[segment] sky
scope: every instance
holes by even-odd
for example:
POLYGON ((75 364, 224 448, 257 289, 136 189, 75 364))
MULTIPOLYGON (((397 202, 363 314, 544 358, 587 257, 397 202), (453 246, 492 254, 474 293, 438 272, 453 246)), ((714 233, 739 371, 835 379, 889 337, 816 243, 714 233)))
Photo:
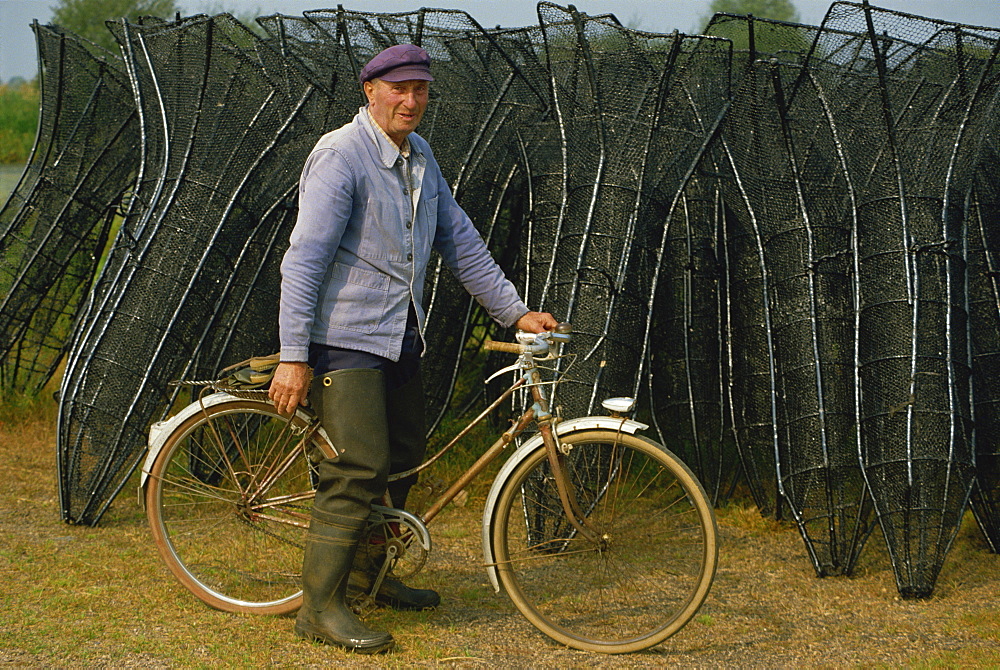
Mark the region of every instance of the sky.
MULTIPOLYGON (((590 14, 614 13, 622 23, 645 31, 669 33, 675 29, 687 33, 698 33, 708 12, 710 0, 564 0, 556 3, 564 6, 572 3, 581 11, 590 14)), ((34 36, 29 26, 34 18, 43 24, 50 22, 56 0, 0 0, 0 83, 17 76, 29 79, 37 74, 37 59, 34 36)), ((372 0, 339 0, 345 8, 362 11, 389 12, 411 11, 423 6, 465 10, 484 27, 514 27, 537 24, 536 0, 372 0)), ((953 22, 1000 28, 1000 0, 871 0, 871 5, 953 22)), ((177 0, 177 4, 188 14, 230 11, 241 16, 280 14, 300 15, 305 10, 335 7, 338 1, 268 0, 177 0)), ((793 0, 803 24, 820 25, 832 0, 793 0)))

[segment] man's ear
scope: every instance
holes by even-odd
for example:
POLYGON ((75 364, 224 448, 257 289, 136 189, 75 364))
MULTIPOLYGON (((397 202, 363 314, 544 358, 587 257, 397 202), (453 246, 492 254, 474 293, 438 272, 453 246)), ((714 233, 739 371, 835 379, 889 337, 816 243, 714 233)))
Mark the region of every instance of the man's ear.
POLYGON ((372 100, 375 88, 374 82, 370 80, 363 83, 363 89, 366 96, 370 104, 372 100))

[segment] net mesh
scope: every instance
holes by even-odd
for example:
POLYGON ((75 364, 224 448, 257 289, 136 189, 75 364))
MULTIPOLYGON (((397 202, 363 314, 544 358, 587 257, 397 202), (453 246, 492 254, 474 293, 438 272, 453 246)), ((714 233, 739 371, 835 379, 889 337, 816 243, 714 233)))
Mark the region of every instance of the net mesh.
POLYGON ((176 400, 167 382, 190 375, 203 379, 228 363, 276 348, 277 269, 294 215, 290 200, 296 189, 297 173, 286 168, 306 152, 328 121, 329 106, 322 92, 287 68, 275 72, 258 53, 268 48, 232 17, 193 17, 177 23, 138 26, 121 23, 113 28, 136 88, 135 99, 143 130, 142 163, 125 221, 84 317, 85 326, 73 348, 62 383, 59 425, 59 458, 63 512, 67 519, 90 524, 98 519, 143 455, 146 428, 176 400))
MULTIPOLYGON (((958 526, 974 480, 975 464, 971 398, 967 259, 964 212, 986 130, 996 125, 992 104, 997 94, 998 31, 974 31, 932 20, 840 3, 833 5, 824 24, 839 31, 819 36, 814 53, 852 53, 829 95, 851 133, 844 141, 844 156, 851 183, 855 223, 857 418, 862 469, 895 568, 898 588, 903 595, 928 595, 958 526)), ((834 64, 840 57, 821 59, 834 64)))
POLYGON ((131 91, 120 58, 110 54, 96 55, 98 48, 56 27, 33 24, 40 63, 41 114, 36 141, 24 173, 0 213, 0 387, 5 395, 37 392, 48 382, 63 358, 73 328, 111 234, 112 219, 125 190, 134 181, 138 162, 139 131, 131 91))
MULTIPOLYGON (((637 394, 656 435, 690 465, 716 503, 745 486, 763 513, 796 522, 817 575, 850 573, 873 529, 880 528, 903 596, 928 595, 969 501, 991 544, 1000 546, 1000 452, 995 445, 1000 349, 997 219, 997 32, 843 2, 834 3, 820 27, 719 14, 701 35, 657 34, 626 28, 616 20, 541 1, 536 26, 486 29, 463 11, 431 10, 387 14, 339 9, 260 17, 261 36, 226 15, 110 24, 122 56, 95 57, 57 27, 36 27, 43 73, 42 132, 25 176, 0 215, 3 388, 38 388, 67 351, 59 421, 60 496, 66 521, 95 524, 144 454, 146 427, 183 400, 168 380, 210 377, 227 363, 276 350, 277 267, 295 219, 298 171, 317 137, 349 120, 363 102, 356 75, 368 58, 393 43, 416 42, 431 52, 436 80, 420 131, 430 142, 449 185, 528 304, 574 323, 576 363, 556 399, 565 417, 594 413, 604 396, 637 394), (123 215, 96 281, 96 261, 110 236, 108 212, 123 215)), ((482 386, 463 382, 497 366, 475 346, 486 337, 506 338, 434 257, 427 279, 427 404, 432 430, 448 409, 473 403, 482 386)), ((527 521, 546 534, 554 525, 541 510, 529 510, 527 521)))
POLYGON ((995 136, 987 140, 977 171, 967 216, 970 346, 972 353, 973 401, 976 436, 976 479, 972 499, 973 510, 993 550, 1000 551, 1000 448, 994 436, 1000 435, 1000 319, 1000 239, 996 222, 1000 219, 1000 191, 995 176, 1000 168, 1000 149, 995 136))

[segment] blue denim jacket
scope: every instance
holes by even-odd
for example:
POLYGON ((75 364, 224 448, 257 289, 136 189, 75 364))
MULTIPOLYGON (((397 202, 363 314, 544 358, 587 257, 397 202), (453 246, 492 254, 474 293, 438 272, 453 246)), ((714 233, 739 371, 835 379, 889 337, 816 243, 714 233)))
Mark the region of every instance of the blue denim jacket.
POLYGON ((405 160, 396 146, 375 129, 365 106, 350 123, 321 137, 307 159, 299 183, 299 214, 282 262, 279 328, 282 361, 307 361, 309 341, 368 352, 398 361, 410 302, 414 303, 422 333, 425 316, 422 301, 426 270, 433 246, 460 282, 502 326, 511 326, 528 310, 489 253, 479 233, 453 197, 427 142, 414 133, 409 134, 410 158, 405 160))

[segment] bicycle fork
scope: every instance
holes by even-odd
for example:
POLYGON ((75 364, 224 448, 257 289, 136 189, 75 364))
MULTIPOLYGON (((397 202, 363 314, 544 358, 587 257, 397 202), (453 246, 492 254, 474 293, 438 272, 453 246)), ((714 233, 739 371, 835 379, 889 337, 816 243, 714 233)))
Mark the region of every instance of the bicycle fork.
POLYGON ((530 368, 526 372, 530 379, 530 389, 534 403, 535 419, 546 450, 547 457, 563 510, 570 524, 586 539, 601 548, 606 546, 608 537, 591 523, 579 505, 575 487, 570 482, 567 459, 569 449, 562 447, 552 426, 552 416, 549 410, 549 401, 540 380, 540 376, 532 361, 530 368))

